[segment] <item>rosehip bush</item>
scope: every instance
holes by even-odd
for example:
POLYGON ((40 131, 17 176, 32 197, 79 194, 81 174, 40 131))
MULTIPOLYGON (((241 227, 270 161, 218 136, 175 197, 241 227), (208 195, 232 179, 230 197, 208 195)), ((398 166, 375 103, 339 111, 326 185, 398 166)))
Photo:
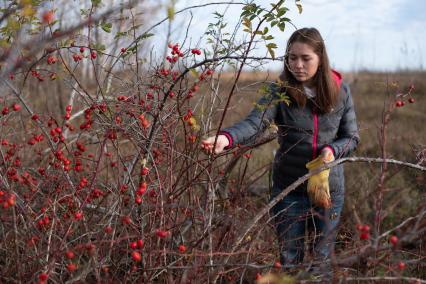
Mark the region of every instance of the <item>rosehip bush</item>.
MULTIPOLYGON (((109 7, 100 0, 87 1, 80 11, 81 20, 70 27, 63 25, 59 8, 44 10, 44 1, 8 1, 7 19, 0 31, 5 40, 0 44, 0 62, 1 82, 6 88, 1 98, 0 169, 0 280, 4 282, 42 283, 83 282, 187 282, 191 279, 206 283, 215 277, 233 283, 246 276, 252 262, 257 264, 247 279, 263 279, 263 270, 276 271, 283 268, 278 260, 278 249, 270 218, 264 217, 248 234, 242 235, 241 230, 264 204, 257 199, 246 198, 245 190, 251 184, 241 182, 246 178, 268 173, 264 169, 247 172, 248 165, 255 157, 248 147, 236 147, 227 158, 205 155, 200 146, 203 137, 216 134, 218 126, 212 120, 220 120, 225 100, 218 93, 221 70, 227 66, 243 68, 257 38, 265 43, 271 59, 275 59, 275 45, 269 31, 274 27, 284 31, 287 9, 281 0, 266 9, 254 3, 242 6, 243 32, 249 35, 249 42, 237 43, 225 30, 224 16, 216 12, 218 22, 208 25, 206 44, 195 44, 191 41, 166 39, 164 59, 150 61, 145 43, 155 35, 152 28, 140 27, 133 9, 141 9, 134 1, 119 7, 109 7), (229 175, 235 165, 242 167, 236 178, 229 175), (116 13, 120 19, 109 16, 116 13)), ((365 224, 360 230, 361 246, 374 241, 369 227, 365 224)), ((410 93, 395 98, 395 106, 402 107, 401 102, 415 103, 410 93)), ((172 3, 167 8, 169 22, 177 14, 172 3)), ((389 238, 394 252, 404 242, 389 238)))

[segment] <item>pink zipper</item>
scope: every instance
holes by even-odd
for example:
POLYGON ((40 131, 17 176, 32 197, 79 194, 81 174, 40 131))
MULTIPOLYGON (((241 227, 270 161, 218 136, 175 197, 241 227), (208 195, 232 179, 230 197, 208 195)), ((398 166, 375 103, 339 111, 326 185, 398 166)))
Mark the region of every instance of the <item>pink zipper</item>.
POLYGON ((318 127, 318 116, 316 112, 315 111, 313 112, 314 118, 314 125, 313 142, 313 159, 315 159, 317 154, 317 145, 318 127))

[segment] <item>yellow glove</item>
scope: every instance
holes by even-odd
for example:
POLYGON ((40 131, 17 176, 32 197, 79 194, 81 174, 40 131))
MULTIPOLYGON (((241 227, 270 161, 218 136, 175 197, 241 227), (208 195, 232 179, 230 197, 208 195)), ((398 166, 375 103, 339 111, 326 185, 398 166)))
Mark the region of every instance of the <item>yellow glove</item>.
MULTIPOLYGON (((308 195, 312 203, 317 206, 323 208, 330 208, 332 204, 331 202, 331 198, 329 190, 329 181, 328 181, 330 169, 327 169, 322 171, 317 174, 312 176, 309 178, 307 187, 308 195)), ((325 159, 322 155, 317 158, 313 160, 306 164, 306 168, 310 171, 312 171, 322 166, 326 163, 325 159)))

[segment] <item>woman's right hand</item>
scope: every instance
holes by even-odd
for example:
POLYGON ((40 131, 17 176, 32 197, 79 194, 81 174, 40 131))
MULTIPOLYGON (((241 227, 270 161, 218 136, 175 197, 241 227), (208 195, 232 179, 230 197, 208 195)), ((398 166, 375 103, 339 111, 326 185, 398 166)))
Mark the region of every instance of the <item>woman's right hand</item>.
MULTIPOLYGON (((229 145, 229 141, 227 137, 224 135, 218 135, 215 149, 214 153, 217 154, 223 152, 224 148, 228 146, 229 145)), ((211 136, 206 139, 201 141, 201 147, 206 153, 211 154, 213 150, 213 146, 216 136, 211 136)))

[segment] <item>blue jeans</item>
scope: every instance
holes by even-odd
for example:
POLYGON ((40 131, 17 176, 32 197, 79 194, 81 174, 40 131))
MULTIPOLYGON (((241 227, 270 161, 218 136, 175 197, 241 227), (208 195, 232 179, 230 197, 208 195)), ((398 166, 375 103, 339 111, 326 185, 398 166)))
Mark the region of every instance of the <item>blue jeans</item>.
POLYGON ((280 258, 283 265, 288 267, 302 262, 304 255, 305 234, 307 230, 314 233, 314 239, 311 244, 313 248, 313 254, 317 260, 323 260, 328 259, 333 250, 336 236, 336 229, 339 222, 344 200, 344 192, 335 193, 331 193, 332 203, 332 208, 328 209, 317 208, 312 206, 306 192, 301 192, 297 189, 289 194, 282 200, 274 206, 271 213, 273 214, 280 247, 280 258))

